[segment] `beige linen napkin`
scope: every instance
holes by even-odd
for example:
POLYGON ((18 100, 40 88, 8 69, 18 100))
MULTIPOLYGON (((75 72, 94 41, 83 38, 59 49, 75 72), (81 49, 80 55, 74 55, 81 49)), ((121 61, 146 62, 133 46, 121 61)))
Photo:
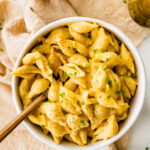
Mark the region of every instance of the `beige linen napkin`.
MULTIPOLYGON (((86 16, 100 19, 108 22, 116 26, 120 29, 131 39, 135 46, 136 46, 149 34, 150 30, 146 28, 141 27, 131 20, 127 8, 127 4, 123 3, 123 0, 20 0, 16 1, 0 0, 0 22, 4 19, 6 20, 1 25, 3 29, 0 32, 0 49, 3 49, 4 51, 0 50, 0 130, 13 118, 17 115, 12 99, 11 88, 11 72, 18 55, 29 38, 38 30, 45 25, 53 21, 57 20, 61 18, 73 16, 86 16)), ((22 123, 0 144, 0 149, 5 150, 54 150, 54 149, 43 143, 38 140, 32 135, 29 132, 22 123)), ((126 150, 128 142, 129 136, 129 132, 121 139, 114 144, 107 147, 103 148, 103 150, 126 150)))

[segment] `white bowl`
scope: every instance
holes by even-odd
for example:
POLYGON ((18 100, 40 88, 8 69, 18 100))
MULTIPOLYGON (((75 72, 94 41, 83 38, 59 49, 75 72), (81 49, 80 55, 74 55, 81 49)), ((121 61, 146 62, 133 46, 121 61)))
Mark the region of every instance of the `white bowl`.
MULTIPOLYGON (((144 101, 145 91, 145 77, 144 68, 140 57, 136 49, 126 35, 120 31, 120 30, 113 26, 103 21, 95 19, 84 17, 69 17, 71 18, 67 18, 59 20, 49 24, 42 28, 28 41, 23 49, 20 54, 18 58, 14 69, 18 68, 21 64, 21 61, 23 57, 32 47, 36 42, 38 38, 45 35, 55 28, 61 26, 65 25, 70 22, 82 21, 86 21, 95 22, 104 27, 108 30, 115 34, 121 41, 123 41, 128 48, 131 52, 134 58, 137 70, 138 84, 137 90, 135 95, 132 101, 128 116, 128 117, 121 125, 118 134, 110 139, 105 141, 98 141, 95 143, 89 143, 88 145, 84 146, 79 146, 73 143, 67 142, 68 141, 64 141, 59 145, 55 144, 52 138, 48 135, 44 135, 40 128, 34 125, 27 119, 24 120, 24 122, 29 131, 36 137, 43 142, 57 149, 64 150, 96 150, 108 145, 111 144, 116 141, 120 138, 129 130, 136 120, 141 110, 144 101)), ((18 77, 13 76, 12 80, 12 84, 13 98, 18 113, 20 113, 23 109, 20 97, 19 98, 18 85, 18 77)))

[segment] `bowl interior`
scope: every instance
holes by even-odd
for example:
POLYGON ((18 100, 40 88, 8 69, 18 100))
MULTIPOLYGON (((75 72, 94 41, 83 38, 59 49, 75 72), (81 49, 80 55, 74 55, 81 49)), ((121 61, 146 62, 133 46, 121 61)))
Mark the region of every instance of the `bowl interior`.
MULTIPOLYGON (((45 143, 58 149, 65 150, 71 150, 69 149, 76 150, 95 150, 99 148, 101 148, 114 142, 117 140, 126 133, 133 124, 138 116, 143 104, 145 92, 145 77, 143 65, 141 59, 138 54, 135 47, 133 45, 130 41, 120 30, 113 26, 105 22, 98 20, 90 18, 84 17, 70 17, 72 18, 67 18, 56 21, 50 24, 49 24, 41 29, 29 40, 24 48, 21 52, 19 56, 14 69, 18 68, 21 65, 21 61, 24 55, 37 43, 37 39, 47 34, 52 30, 57 27, 65 25, 70 22, 81 21, 81 20, 93 22, 97 22, 97 23, 116 35, 121 41, 125 43, 125 44, 132 54, 135 61, 136 69, 137 69, 138 85, 136 93, 131 103, 128 116, 126 120, 121 123, 119 131, 117 135, 108 140, 104 141, 99 141, 95 143, 89 143, 89 144, 82 147, 72 143, 65 141, 64 141, 59 145, 55 144, 53 140, 50 135, 44 135, 42 131, 38 126, 34 125, 27 119, 24 120, 26 126, 30 131, 30 132, 38 138, 45 143)), ((23 110, 22 104, 20 99, 18 90, 19 78, 14 76, 12 80, 13 97, 16 108, 19 113, 23 110)))

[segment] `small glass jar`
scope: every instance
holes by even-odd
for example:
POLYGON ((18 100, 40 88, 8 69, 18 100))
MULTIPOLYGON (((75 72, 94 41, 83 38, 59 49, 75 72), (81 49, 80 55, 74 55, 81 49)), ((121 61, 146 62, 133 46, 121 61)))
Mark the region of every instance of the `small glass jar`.
POLYGON ((134 21, 141 25, 145 27, 150 27, 150 0, 129 0, 128 5, 129 12, 134 21))

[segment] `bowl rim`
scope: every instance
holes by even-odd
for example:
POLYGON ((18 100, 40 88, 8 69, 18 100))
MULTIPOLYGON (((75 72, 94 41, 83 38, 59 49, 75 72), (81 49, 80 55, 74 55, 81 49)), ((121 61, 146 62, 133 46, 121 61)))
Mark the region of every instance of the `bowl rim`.
MULTIPOLYGON (((133 119, 126 125, 125 125, 123 130, 115 135, 115 136, 109 139, 105 142, 101 144, 94 145, 92 148, 93 149, 88 148, 88 144, 85 149, 82 147, 81 147, 77 149, 87 150, 95 150, 109 145, 113 143, 122 137, 133 125, 138 117, 143 105, 144 101, 146 85, 145 76, 144 66, 142 60, 139 55, 136 49, 127 36, 121 31, 116 27, 108 23, 101 20, 87 17, 67 17, 69 18, 64 18, 53 22, 45 26, 40 29, 28 40, 23 49, 22 49, 16 62, 13 70, 14 70, 20 65, 22 57, 28 52, 29 47, 33 44, 36 39, 42 35, 42 36, 49 32, 57 27, 62 26, 66 24, 71 22, 82 21, 96 22, 97 23, 108 30, 115 34, 128 48, 132 54, 136 63, 138 69, 142 79, 141 80, 140 82, 142 82, 141 87, 141 92, 139 100, 138 108, 134 115, 133 119)), ((23 121, 28 130, 37 138, 41 141, 55 148, 63 150, 69 150, 67 147, 50 142, 42 137, 38 135, 37 131, 32 128, 27 119, 26 119, 23 121)), ((13 100, 18 113, 19 113, 23 110, 22 109, 19 104, 18 92, 17 87, 18 86, 16 82, 17 78, 18 77, 14 76, 12 78, 12 86, 13 100)))

